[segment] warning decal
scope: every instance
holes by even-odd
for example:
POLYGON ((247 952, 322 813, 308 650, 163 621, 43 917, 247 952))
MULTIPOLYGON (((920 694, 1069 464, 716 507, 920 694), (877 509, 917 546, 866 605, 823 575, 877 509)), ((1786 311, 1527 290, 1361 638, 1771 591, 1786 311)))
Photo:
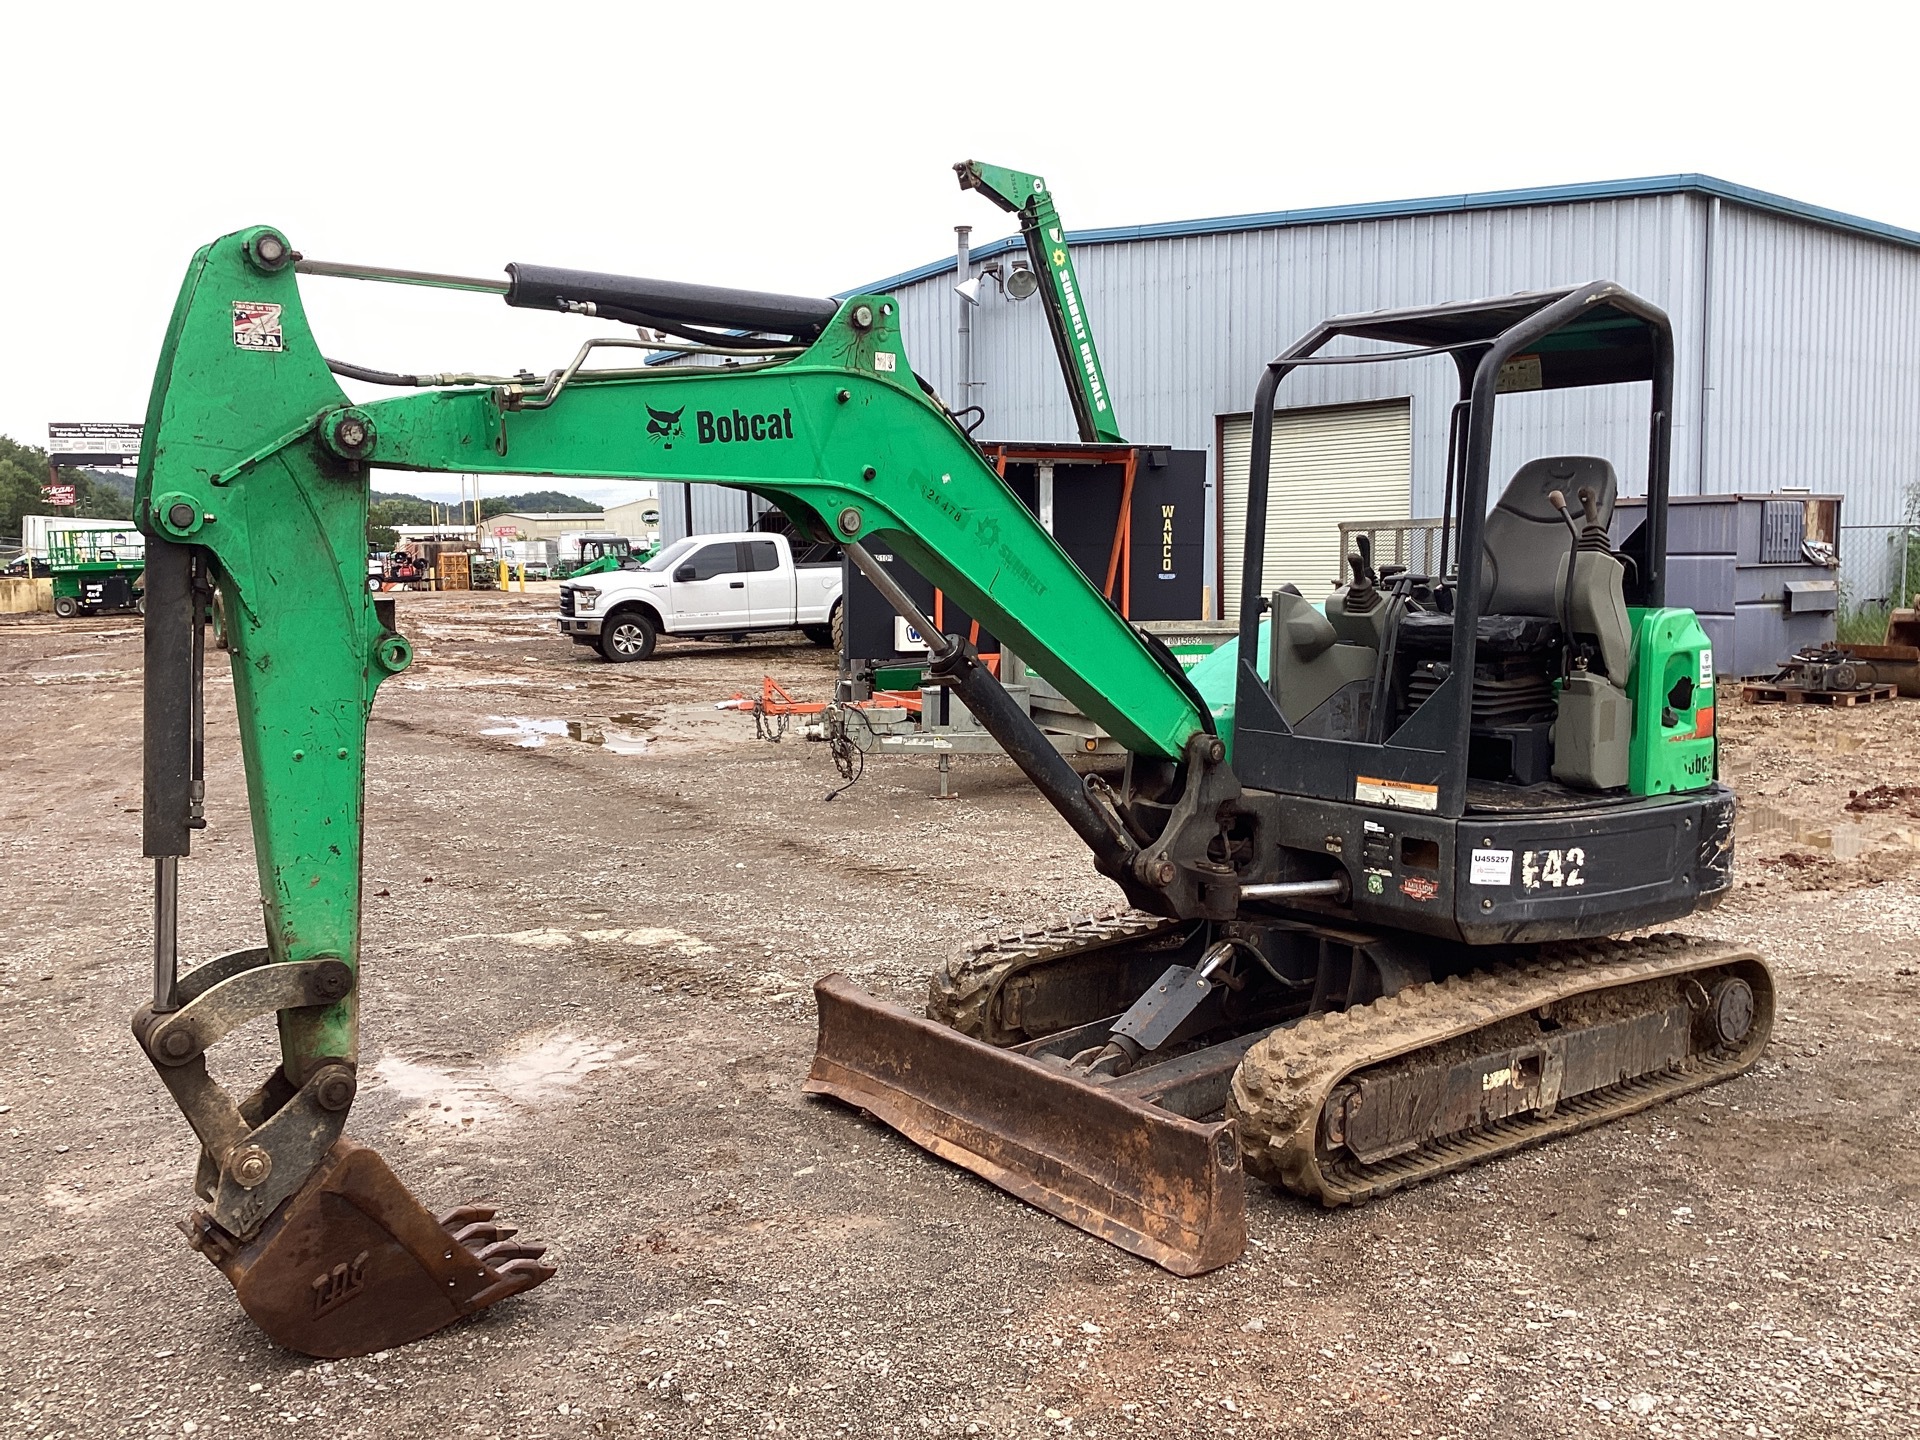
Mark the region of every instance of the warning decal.
POLYGON ((1438 802, 1438 787, 1434 785, 1364 776, 1356 776, 1355 799, 1361 802, 1411 810, 1436 811, 1438 802))
POLYGON ((233 301, 233 337, 236 348, 260 351, 282 352, 284 348, 281 319, 282 307, 279 303, 233 301))

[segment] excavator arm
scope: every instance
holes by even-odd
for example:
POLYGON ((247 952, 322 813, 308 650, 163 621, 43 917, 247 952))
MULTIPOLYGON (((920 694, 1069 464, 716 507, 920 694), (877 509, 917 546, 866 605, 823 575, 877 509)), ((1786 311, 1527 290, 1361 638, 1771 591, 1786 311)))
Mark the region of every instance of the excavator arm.
POLYGON ((1142 759, 1167 774, 1167 820, 1151 834, 1049 748, 962 643, 930 634, 936 667, 1041 788, 1135 902, 1173 915, 1205 909, 1213 812, 1237 791, 1207 711, 1174 662, 1117 614, 1012 493, 908 366, 894 301, 880 294, 824 302, 516 265, 504 284, 303 262, 279 232, 262 226, 218 239, 194 256, 168 328, 147 418, 135 502, 150 542, 147 622, 145 846, 156 874, 155 998, 134 1017, 135 1034, 201 1140, 200 1209, 185 1224, 190 1240, 230 1276, 248 1313, 284 1345, 320 1356, 361 1353, 407 1341, 548 1277, 552 1268, 479 1209, 430 1217, 373 1153, 343 1138, 356 1083, 366 721, 378 687, 412 660, 392 613, 364 584, 368 486, 373 469, 683 480, 735 485, 765 496, 815 536, 837 539, 864 566, 877 539, 945 589, 1142 759), (706 349, 725 325, 793 336, 754 364, 589 368, 592 353, 644 343, 598 338, 547 377, 403 377, 327 361, 308 326, 296 278, 302 270, 496 291, 511 302, 673 329, 706 349), (202 635, 216 591, 229 645, 265 920, 264 944, 180 972, 176 952, 179 863, 202 820, 202 635), (253 1095, 237 1102, 207 1076, 206 1051, 247 1018, 278 1015, 282 1062, 253 1095), (334 372, 412 387, 392 400, 351 404, 334 372))

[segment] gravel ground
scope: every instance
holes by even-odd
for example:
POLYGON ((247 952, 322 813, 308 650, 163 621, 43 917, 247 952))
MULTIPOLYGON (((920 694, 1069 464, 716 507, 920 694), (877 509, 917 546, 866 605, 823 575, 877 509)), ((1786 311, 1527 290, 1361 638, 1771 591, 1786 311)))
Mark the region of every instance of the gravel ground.
MULTIPOLYGON (((931 760, 880 760, 843 796, 822 745, 756 743, 750 717, 712 708, 770 673, 804 694, 827 693, 829 661, 804 643, 666 644, 655 663, 609 667, 546 632, 539 597, 405 596, 400 611, 421 663, 383 691, 371 730, 363 1084, 352 1125, 432 1207, 488 1196, 562 1267, 554 1282, 415 1346, 361 1360, 318 1365, 267 1344, 171 1223, 189 1206, 194 1143, 125 1030, 147 982, 149 889, 139 851, 139 640, 129 624, 40 620, 0 626, 0 687, 8 729, 0 834, 9 901, 0 920, 0 992, 18 1021, 0 1066, 0 1209, 15 1257, 0 1302, 0 1432, 10 1435, 647 1436, 664 1435, 1759 1436, 1920 1434, 1914 1313, 1920 1105, 1920 867, 1920 710, 1907 702, 1843 712, 1723 708, 1726 766, 1742 792, 1740 884, 1727 904, 1686 928, 1750 942, 1777 965, 1784 1011, 1769 1055, 1749 1076, 1677 1104, 1349 1212, 1325 1213, 1255 1186, 1246 1258, 1198 1281, 1173 1278, 1032 1210, 798 1086, 812 1047, 811 981, 833 969, 916 1003, 931 965, 972 932, 1115 903, 1066 829, 1003 761, 957 762, 958 800, 938 801, 931 760), (570 740, 565 722, 595 718, 608 740, 570 740)), ((227 679, 211 685, 209 826, 184 874, 183 950, 200 957, 257 941, 257 898, 227 679)), ((268 1050, 248 1031, 228 1072, 240 1084, 268 1050)))

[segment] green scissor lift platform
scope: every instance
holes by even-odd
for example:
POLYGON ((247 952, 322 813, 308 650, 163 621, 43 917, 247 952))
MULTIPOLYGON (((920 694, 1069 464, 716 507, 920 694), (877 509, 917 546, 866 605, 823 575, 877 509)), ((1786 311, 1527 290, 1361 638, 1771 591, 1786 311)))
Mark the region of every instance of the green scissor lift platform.
POLYGON ((64 618, 113 611, 143 611, 144 546, 131 526, 125 531, 79 529, 50 532, 47 545, 55 614, 64 618))

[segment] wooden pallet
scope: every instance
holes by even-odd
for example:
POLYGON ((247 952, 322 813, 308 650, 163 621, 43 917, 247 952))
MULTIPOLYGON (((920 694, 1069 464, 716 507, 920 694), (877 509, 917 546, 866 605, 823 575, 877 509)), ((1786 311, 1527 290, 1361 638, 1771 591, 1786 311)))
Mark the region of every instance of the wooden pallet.
POLYGON ((1851 708, 1882 700, 1889 700, 1897 695, 1897 687, 1890 685, 1877 685, 1849 691, 1815 690, 1791 686, 1762 683, 1742 684, 1742 699, 1749 704, 1821 704, 1842 708, 1851 708))

